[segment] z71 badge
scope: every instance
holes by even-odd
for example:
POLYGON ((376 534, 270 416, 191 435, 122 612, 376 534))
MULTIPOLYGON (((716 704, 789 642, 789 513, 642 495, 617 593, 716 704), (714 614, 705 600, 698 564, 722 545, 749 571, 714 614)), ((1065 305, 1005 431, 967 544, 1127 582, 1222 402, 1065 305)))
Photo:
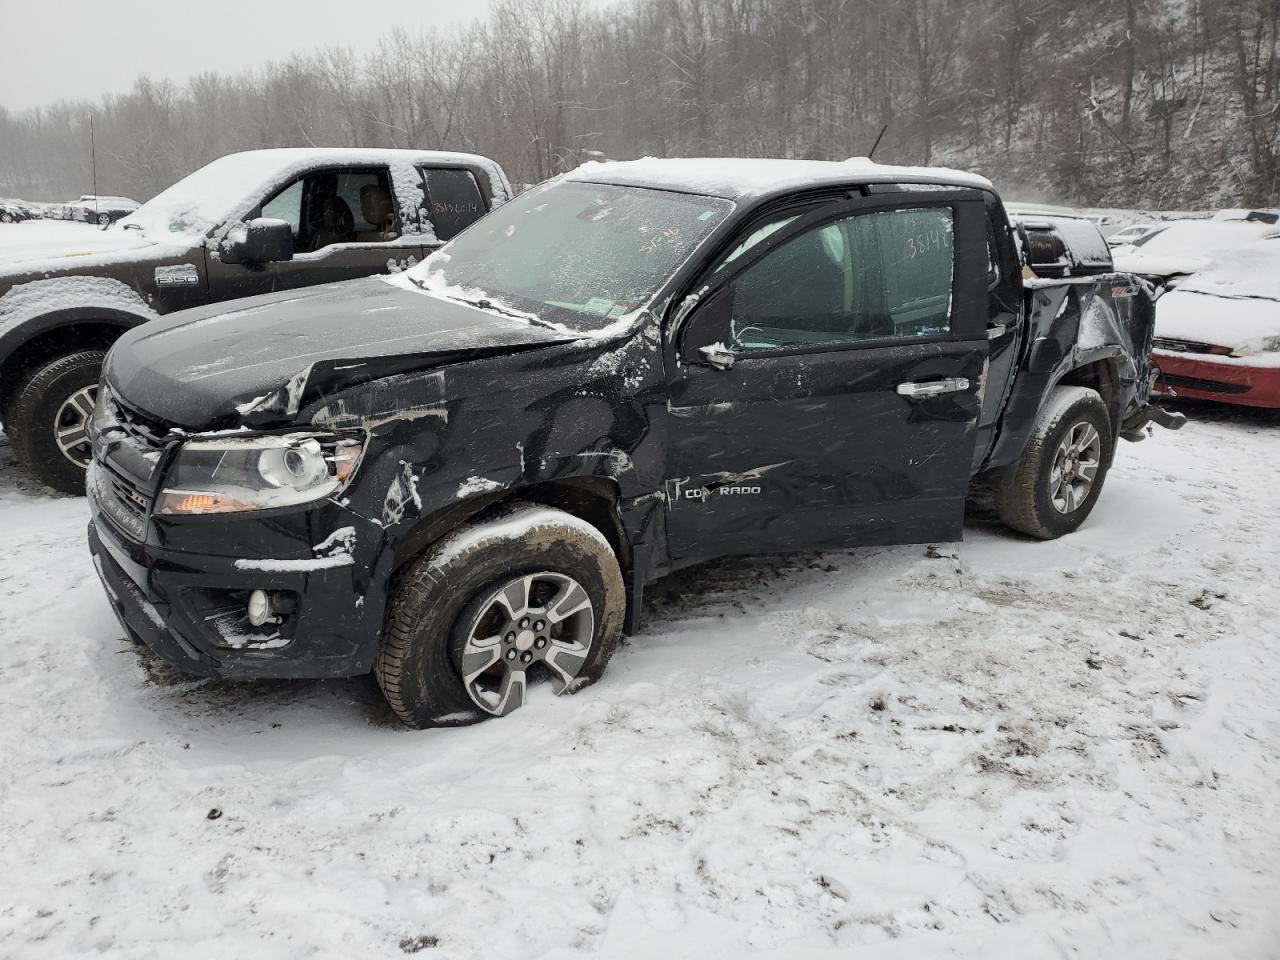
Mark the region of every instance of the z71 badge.
POLYGON ((154 273, 155 282, 158 287, 189 286, 199 285, 199 276, 196 266, 192 264, 181 264, 179 265, 169 265, 156 267, 154 273))

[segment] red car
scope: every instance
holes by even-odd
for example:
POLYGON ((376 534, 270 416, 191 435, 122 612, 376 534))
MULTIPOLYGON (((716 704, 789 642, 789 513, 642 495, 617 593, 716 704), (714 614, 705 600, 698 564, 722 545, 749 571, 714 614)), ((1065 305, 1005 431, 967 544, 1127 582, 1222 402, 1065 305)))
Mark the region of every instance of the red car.
POLYGON ((1260 407, 1280 408, 1280 239, 1270 239, 1233 251, 1202 272, 1196 273, 1158 300, 1153 357, 1161 373, 1154 391, 1166 395, 1260 407))

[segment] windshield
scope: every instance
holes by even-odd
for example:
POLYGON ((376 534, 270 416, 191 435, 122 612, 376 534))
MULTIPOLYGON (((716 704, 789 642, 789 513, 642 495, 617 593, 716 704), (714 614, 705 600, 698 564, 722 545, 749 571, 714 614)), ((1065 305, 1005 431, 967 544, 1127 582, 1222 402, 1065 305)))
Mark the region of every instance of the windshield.
POLYGON ((481 219, 409 273, 409 281, 429 291, 493 308, 520 311, 542 320, 566 325, 576 332, 599 331, 648 302, 671 274, 733 209, 729 200, 643 188, 563 181, 534 188, 481 219))
POLYGON ((258 152, 247 152, 222 157, 197 170, 168 188, 119 221, 120 225, 140 227, 147 235, 182 234, 204 235, 239 211, 249 197, 257 194, 279 169, 279 161, 266 159, 258 152))

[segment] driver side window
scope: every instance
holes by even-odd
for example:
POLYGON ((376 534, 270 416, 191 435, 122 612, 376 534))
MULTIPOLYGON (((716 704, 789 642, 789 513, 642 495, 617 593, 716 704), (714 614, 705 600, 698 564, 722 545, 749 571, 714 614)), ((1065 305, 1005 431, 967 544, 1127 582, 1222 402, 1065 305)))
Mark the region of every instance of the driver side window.
POLYGON ((738 275, 732 283, 731 346, 741 352, 849 344, 865 341, 940 335, 949 332, 954 251, 953 221, 950 207, 907 209, 858 215, 820 226, 791 238, 738 275))
POLYGON ((387 168, 332 168, 310 172, 285 186, 261 205, 261 216, 283 220, 290 224, 295 254, 311 253, 339 243, 385 243, 400 237, 400 223, 387 168))

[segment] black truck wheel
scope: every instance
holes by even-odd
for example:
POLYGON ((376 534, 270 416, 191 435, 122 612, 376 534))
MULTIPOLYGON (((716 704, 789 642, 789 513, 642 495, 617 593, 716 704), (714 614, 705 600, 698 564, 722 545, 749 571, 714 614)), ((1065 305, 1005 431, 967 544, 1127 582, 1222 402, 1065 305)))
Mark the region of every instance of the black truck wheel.
POLYGON ((519 502, 492 518, 463 528, 406 568, 394 587, 374 673, 392 709, 405 724, 415 728, 472 723, 493 716, 505 716, 524 704, 528 685, 547 681, 556 694, 571 692, 600 677, 621 636, 626 593, 617 559, 606 539, 591 525, 561 510, 519 502))
POLYGON ((85 472, 91 455, 88 433, 105 351, 87 350, 47 361, 30 375, 19 391, 11 409, 12 425, 5 423, 17 458, 25 463, 38 479, 57 490, 72 494, 84 494, 85 472))
POLYGON ((996 487, 995 506, 1004 525, 1039 539, 1054 539, 1076 530, 1091 512, 1099 496, 1114 453, 1114 441, 1109 413, 1100 395, 1090 388, 1075 386, 1055 387, 1015 469, 996 487))

